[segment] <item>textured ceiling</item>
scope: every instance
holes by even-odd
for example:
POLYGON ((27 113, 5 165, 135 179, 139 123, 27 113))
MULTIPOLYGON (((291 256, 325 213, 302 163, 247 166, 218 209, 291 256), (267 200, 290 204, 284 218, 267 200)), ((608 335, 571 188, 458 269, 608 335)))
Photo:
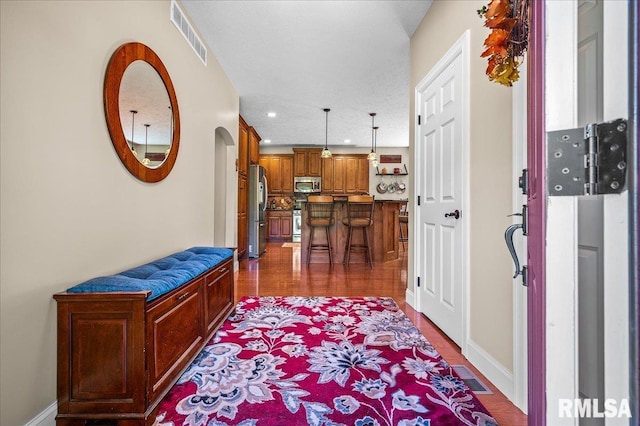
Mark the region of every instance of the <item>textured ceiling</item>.
POLYGON ((325 145, 325 107, 330 108, 328 131, 329 146, 345 146, 344 139, 351 139, 351 146, 371 146, 371 112, 377 112, 375 125, 379 127, 377 140, 378 146, 405 147, 409 145, 409 45, 411 36, 429 8, 431 1, 211 1, 182 0, 184 8, 239 93, 241 114, 250 125, 254 126, 263 139, 270 139, 272 145, 302 146, 309 145, 325 145), (269 111, 277 112, 277 118, 266 117, 269 111))

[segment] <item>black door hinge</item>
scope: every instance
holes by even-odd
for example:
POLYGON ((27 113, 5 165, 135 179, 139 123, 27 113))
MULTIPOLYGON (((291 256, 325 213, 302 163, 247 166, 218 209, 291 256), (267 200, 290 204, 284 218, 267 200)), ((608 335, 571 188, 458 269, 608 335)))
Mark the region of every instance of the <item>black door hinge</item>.
POLYGON ((420 206, 420 200, 421 202, 420 196, 419 194, 417 197, 417 205, 420 206))
POLYGON ((421 115, 418 115, 418 125, 421 125, 421 115))
POLYGON ((420 285, 420 278, 418 275, 417 280, 417 286, 419 289, 420 285))
POLYGON ((570 129, 547 132, 547 189, 549 196, 564 196, 610 194, 620 193, 626 188, 627 154, 627 121, 623 118, 604 123, 590 124, 582 128, 570 129))

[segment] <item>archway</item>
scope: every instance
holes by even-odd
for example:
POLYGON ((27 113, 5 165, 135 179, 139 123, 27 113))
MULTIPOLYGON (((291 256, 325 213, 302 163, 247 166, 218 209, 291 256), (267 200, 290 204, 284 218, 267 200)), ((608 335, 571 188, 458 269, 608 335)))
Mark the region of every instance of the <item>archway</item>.
POLYGON ((215 131, 214 197, 214 236, 213 241, 215 246, 226 247, 232 247, 236 246, 236 223, 235 225, 237 203, 236 200, 237 195, 235 179, 230 178, 235 174, 235 145, 232 137, 228 130, 222 127, 218 127, 215 131))

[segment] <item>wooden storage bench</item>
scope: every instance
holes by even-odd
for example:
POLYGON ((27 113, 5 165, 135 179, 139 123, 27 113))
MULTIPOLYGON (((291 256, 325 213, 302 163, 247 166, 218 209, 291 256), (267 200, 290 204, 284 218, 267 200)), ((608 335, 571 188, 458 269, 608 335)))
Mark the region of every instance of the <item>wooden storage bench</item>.
POLYGON ((152 424, 155 416, 155 408, 232 310, 234 305, 233 250, 224 248, 195 247, 159 260, 112 276, 93 279, 54 295, 58 309, 57 389, 58 399, 58 413, 56 420, 58 426, 95 425, 135 426, 152 424))

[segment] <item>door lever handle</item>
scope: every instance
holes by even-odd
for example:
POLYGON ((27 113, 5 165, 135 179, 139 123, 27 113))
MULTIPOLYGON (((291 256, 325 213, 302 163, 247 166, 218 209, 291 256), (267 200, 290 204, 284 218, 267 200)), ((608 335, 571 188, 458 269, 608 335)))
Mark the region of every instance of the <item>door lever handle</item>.
POLYGON ((448 213, 445 213, 444 216, 446 218, 452 217, 456 219, 459 219, 460 217, 460 211, 456 209, 452 212, 448 213))
POLYGON ((515 272, 513 276, 514 279, 523 272, 520 267, 520 263, 514 246, 513 239, 513 235, 517 229, 523 229, 523 224, 513 224, 506 229, 505 234, 505 240, 506 244, 514 263, 515 268, 515 272))
POLYGON ((527 206, 523 205, 522 213, 515 213, 509 216, 522 216, 522 223, 509 226, 505 231, 505 240, 506 244, 514 263, 515 269, 513 277, 515 279, 518 275, 522 275, 523 285, 527 287, 527 266, 520 267, 520 263, 513 242, 513 235, 517 229, 522 229, 524 237, 527 235, 527 206))

